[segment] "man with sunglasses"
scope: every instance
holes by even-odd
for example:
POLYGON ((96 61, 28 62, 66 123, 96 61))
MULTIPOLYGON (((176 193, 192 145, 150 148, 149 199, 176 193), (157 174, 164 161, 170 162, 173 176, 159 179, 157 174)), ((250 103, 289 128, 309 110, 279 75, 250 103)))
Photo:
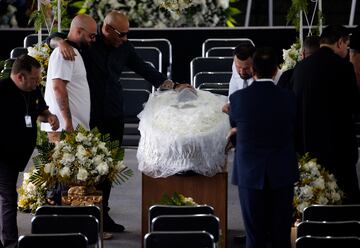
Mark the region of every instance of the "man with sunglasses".
POLYGON ((61 131, 71 132, 80 124, 89 130, 90 114, 90 94, 86 74, 85 66, 82 58, 79 52, 83 47, 88 47, 95 40, 96 32, 96 23, 94 19, 87 15, 83 14, 77 16, 72 20, 70 30, 66 42, 72 46, 77 56, 74 61, 65 60, 61 54, 59 48, 55 49, 50 56, 49 61, 45 94, 45 100, 49 106, 50 111, 56 114, 59 118, 60 126, 57 130, 53 131, 48 123, 43 123, 41 127, 44 131, 48 132, 50 142, 58 141, 60 138, 61 131))
MULTIPOLYGON (((127 67, 143 77, 153 85, 158 88, 179 90, 186 87, 191 87, 187 84, 181 84, 175 83, 169 80, 165 76, 143 60, 136 52, 132 44, 128 41, 127 36, 129 29, 129 22, 127 16, 120 12, 116 11, 112 11, 107 14, 101 27, 98 28, 98 32, 95 43, 89 49, 80 51, 85 63, 90 90, 91 102, 91 107, 90 128, 97 127, 101 133, 109 133, 112 140, 118 140, 122 144, 124 125, 123 98, 123 90, 119 81, 122 71, 127 67)), ((111 183, 105 181, 100 188, 103 192, 104 222, 104 231, 109 232, 122 232, 125 228, 121 225, 115 223, 108 214, 109 210, 108 203, 111 187, 111 183)), ((74 60, 77 56, 69 45, 63 40, 61 34, 57 33, 49 37, 48 42, 51 47, 59 46, 61 52, 65 59, 74 60)))

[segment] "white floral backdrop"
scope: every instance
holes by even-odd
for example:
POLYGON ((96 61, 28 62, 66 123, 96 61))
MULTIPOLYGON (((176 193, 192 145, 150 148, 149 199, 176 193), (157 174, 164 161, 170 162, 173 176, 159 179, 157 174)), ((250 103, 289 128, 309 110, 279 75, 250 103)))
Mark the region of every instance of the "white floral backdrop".
POLYGON ((133 27, 154 27, 158 28, 173 27, 204 27, 225 26, 226 20, 226 10, 229 6, 229 0, 192 0, 191 5, 180 13, 160 8, 160 4, 165 1, 159 0, 155 0, 151 1, 147 0, 86 0, 84 6, 88 11, 98 22, 103 20, 107 12, 114 9, 126 12, 133 27))

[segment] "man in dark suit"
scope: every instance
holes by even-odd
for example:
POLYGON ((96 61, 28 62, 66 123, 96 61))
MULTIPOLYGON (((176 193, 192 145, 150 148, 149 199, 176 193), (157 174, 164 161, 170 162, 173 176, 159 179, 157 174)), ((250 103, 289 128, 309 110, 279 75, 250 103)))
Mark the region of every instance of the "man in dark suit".
POLYGON ((277 70, 276 56, 270 48, 260 48, 254 53, 252 70, 255 80, 250 86, 234 93, 230 97, 230 118, 236 125, 236 153, 233 172, 233 183, 238 185, 240 201, 246 232, 246 248, 266 247, 267 235, 270 234, 270 241, 274 248, 290 247, 290 233, 292 221, 292 203, 294 191, 294 184, 298 179, 299 175, 293 139, 293 133, 296 115, 296 100, 294 95, 291 91, 275 86, 273 79, 277 70))
POLYGON ((342 203, 360 203, 360 193, 357 179, 356 166, 358 158, 358 151, 353 119, 353 115, 357 112, 360 105, 354 70, 350 62, 346 59, 349 40, 348 32, 345 27, 339 26, 328 26, 323 31, 320 37, 320 49, 312 55, 301 62, 295 67, 293 78, 293 88, 297 97, 298 117, 296 132, 296 140, 297 152, 301 155, 308 151, 311 157, 317 158, 318 163, 334 174, 338 182, 339 186, 345 193, 345 198, 342 203))

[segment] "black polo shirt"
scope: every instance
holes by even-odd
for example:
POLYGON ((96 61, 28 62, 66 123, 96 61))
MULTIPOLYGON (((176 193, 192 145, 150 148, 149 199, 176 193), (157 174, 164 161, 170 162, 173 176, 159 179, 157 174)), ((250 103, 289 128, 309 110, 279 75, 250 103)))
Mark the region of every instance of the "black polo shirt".
POLYGON ((1 118, 0 123, 0 166, 10 166, 20 171, 24 170, 27 163, 31 156, 36 144, 37 130, 37 116, 49 107, 47 107, 39 88, 31 92, 25 92, 20 90, 10 78, 0 80, 0 114, 1 118), (25 121, 25 115, 31 116, 31 127, 27 127, 25 121))

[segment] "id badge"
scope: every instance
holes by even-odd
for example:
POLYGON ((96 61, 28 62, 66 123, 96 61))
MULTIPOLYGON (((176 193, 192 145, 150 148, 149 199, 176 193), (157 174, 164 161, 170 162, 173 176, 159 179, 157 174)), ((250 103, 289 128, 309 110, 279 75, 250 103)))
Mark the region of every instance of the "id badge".
POLYGON ((27 128, 31 128, 32 127, 32 123, 31 116, 27 115, 25 115, 25 123, 27 128))

